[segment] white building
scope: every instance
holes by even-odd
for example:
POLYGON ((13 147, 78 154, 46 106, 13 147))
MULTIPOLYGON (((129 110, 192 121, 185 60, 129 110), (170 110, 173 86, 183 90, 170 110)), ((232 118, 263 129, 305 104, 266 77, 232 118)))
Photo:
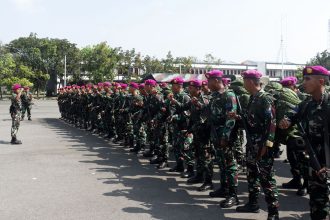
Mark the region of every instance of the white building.
POLYGON ((272 78, 281 78, 283 69, 283 77, 291 76, 295 76, 306 64, 303 64, 286 63, 282 65, 281 63, 267 62, 259 62, 246 60, 240 64, 228 63, 218 64, 196 63, 192 64, 192 68, 190 69, 190 73, 197 74, 204 74, 212 69, 218 69, 224 72, 225 75, 235 75, 240 74, 244 71, 250 69, 256 69, 262 72, 268 76, 272 78))

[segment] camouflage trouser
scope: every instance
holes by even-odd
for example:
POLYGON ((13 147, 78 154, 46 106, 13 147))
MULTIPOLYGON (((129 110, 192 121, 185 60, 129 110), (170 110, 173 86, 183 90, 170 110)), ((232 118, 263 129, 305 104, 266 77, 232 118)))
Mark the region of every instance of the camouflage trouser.
POLYGON ((22 113, 21 117, 24 118, 25 114, 26 111, 27 113, 27 117, 30 118, 31 117, 31 113, 32 105, 30 104, 26 104, 22 105, 22 113))
POLYGON ((221 187, 228 189, 230 196, 235 196, 237 193, 238 179, 238 175, 237 162, 234 155, 234 151, 235 150, 231 149, 232 144, 231 144, 226 148, 216 148, 216 160, 219 166, 220 170, 220 177, 221 187))
POLYGON ((260 184, 263 189, 265 196, 265 200, 268 205, 268 212, 272 212, 278 209, 279 204, 278 199, 278 194, 273 166, 274 158, 272 149, 268 149, 268 152, 256 163, 257 151, 258 153, 257 146, 254 147, 257 149, 247 149, 247 176, 249 195, 249 203, 258 203, 258 198, 260 191, 260 184))
POLYGON ((194 139, 193 143, 195 151, 196 163, 196 167, 197 175, 202 177, 204 173, 205 175, 205 180, 210 182, 211 180, 212 182, 213 174, 213 164, 214 150, 210 145, 209 143, 205 143, 205 141, 197 140, 199 139, 194 139))
POLYGON ((11 132, 11 136, 12 138, 16 138, 16 134, 17 135, 19 129, 21 116, 20 111, 17 111, 17 113, 12 113, 11 115, 12 121, 11 132))
POLYGON ((182 151, 185 141, 185 136, 182 132, 181 130, 175 130, 177 131, 173 133, 173 150, 176 162, 178 163, 176 164, 182 163, 183 155, 182 156, 182 151))
POLYGON ((330 183, 325 181, 325 180, 321 181, 315 174, 315 173, 311 171, 310 174, 311 172, 309 183, 310 196, 310 200, 309 205, 310 203, 311 219, 313 220, 322 219, 326 219, 326 218, 329 214, 330 209, 329 196, 330 192, 329 187, 330 189, 330 183))
POLYGON ((302 176, 306 182, 307 181, 309 176, 308 169, 309 164, 308 163, 308 159, 304 152, 304 147, 303 145, 303 149, 298 149, 297 145, 297 141, 295 137, 289 137, 287 141, 287 157, 291 167, 291 172, 294 178, 298 178, 299 180, 302 176))
POLYGON ((146 131, 146 127, 145 123, 141 122, 138 122, 134 124, 133 128, 134 138, 136 142, 137 145, 141 146, 145 146, 146 144, 146 135, 147 137, 146 131))
POLYGON ((185 136, 181 152, 181 154, 186 165, 189 166, 194 166, 195 156, 195 154, 193 144, 193 135, 189 136, 185 136))
POLYGON ((156 125, 155 129, 153 130, 154 132, 153 136, 154 140, 153 142, 155 147, 155 154, 159 156, 157 157, 165 158, 163 159, 167 160, 169 156, 169 150, 168 135, 167 126, 165 126, 165 123, 158 122, 156 125))
POLYGON ((245 166, 243 147, 244 138, 244 134, 242 129, 239 129, 237 133, 237 137, 233 142, 234 151, 234 155, 236 159, 238 164, 242 166, 245 166))

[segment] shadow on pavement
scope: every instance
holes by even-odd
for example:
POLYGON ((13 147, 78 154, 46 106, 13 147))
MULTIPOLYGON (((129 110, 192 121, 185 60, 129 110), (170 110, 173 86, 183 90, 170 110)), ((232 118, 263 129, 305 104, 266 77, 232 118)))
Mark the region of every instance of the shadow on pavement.
MULTIPOLYGON (((121 189, 111 190, 103 194, 104 196, 119 197, 125 197, 129 199, 140 203, 140 207, 124 207, 123 211, 129 213, 145 213, 149 214, 156 219, 247 219, 245 218, 228 218, 225 213, 235 213, 235 208, 227 209, 220 209, 219 204, 220 198, 216 199, 212 199, 208 197, 208 192, 202 193, 197 193, 193 190, 198 186, 185 184, 186 179, 177 178, 179 174, 174 175, 166 172, 165 170, 158 170, 146 160, 139 155, 129 153, 127 148, 107 141, 102 138, 80 129, 74 127, 58 119, 50 118, 48 119, 39 119, 44 125, 73 144, 68 147, 82 152, 86 160, 78 161, 83 163, 95 164, 99 166, 91 169, 97 172, 109 172, 109 178, 99 178, 104 184, 115 185, 119 183, 123 185, 125 189, 121 189), (99 158, 95 161, 95 155, 99 158), (89 160, 88 157, 94 158, 89 160)), ((301 204, 308 203, 308 199, 304 197, 300 197, 296 196, 294 191, 285 191, 281 188, 279 197, 281 206, 279 211, 306 212, 306 205, 296 205, 301 204)), ((246 177, 242 176, 239 187, 240 199, 242 204, 247 201, 247 190, 246 177)), ((308 219, 309 215, 299 216, 285 217, 280 219, 308 219)), ((264 200, 263 193, 259 198, 260 204, 263 210, 267 210, 264 200)), ((219 178, 213 182, 219 183, 219 178)))

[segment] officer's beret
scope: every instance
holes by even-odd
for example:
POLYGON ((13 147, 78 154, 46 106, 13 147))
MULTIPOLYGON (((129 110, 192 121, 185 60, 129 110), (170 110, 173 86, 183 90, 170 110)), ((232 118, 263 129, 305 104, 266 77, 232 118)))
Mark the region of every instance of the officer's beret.
POLYGON ((12 90, 16 90, 21 88, 23 87, 19 84, 15 84, 12 86, 12 90))
POLYGON ((121 87, 123 90, 127 89, 128 85, 124 83, 121 83, 121 87))
POLYGON ((213 70, 205 74, 205 76, 207 79, 214 78, 222 78, 224 74, 223 73, 222 71, 218 70, 213 70))
POLYGON ((135 89, 138 89, 139 87, 138 83, 134 82, 132 82, 128 85, 131 87, 135 89))
POLYGON ((287 77, 280 81, 280 83, 284 86, 289 86, 296 85, 298 81, 296 77, 292 76, 288 77, 287 77))
POLYGON ((112 86, 110 82, 104 82, 103 84, 104 88, 106 86, 107 87, 111 87, 112 86))
POLYGON ((156 86, 157 84, 158 83, 154 80, 150 79, 146 80, 145 81, 145 85, 156 86))
POLYGON ((199 87, 203 86, 202 85, 202 81, 197 79, 193 79, 195 80, 190 80, 189 83, 190 86, 199 87))
POLYGON ((263 75, 260 71, 256 70, 247 70, 243 72, 241 73, 243 74, 241 74, 243 78, 251 78, 260 79, 262 76, 263 75))
POLYGON ((325 68, 321 66, 307 66, 303 69, 303 73, 304 77, 306 75, 319 75, 328 76, 330 75, 328 70, 325 68))
POLYGON ((145 88, 145 84, 144 83, 140 83, 139 85, 139 89, 144 89, 145 88))
POLYGON ((177 77, 173 78, 170 82, 172 84, 174 84, 183 85, 184 81, 185 80, 181 77, 177 77))

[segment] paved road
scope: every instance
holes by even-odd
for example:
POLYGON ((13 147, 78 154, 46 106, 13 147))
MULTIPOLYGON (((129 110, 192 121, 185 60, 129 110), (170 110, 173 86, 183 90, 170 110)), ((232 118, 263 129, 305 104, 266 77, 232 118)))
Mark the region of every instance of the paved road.
MULTIPOLYGON (((15 146, 9 144, 11 120, 8 113, 9 101, 0 101, 0 220, 23 219, 53 220, 74 219, 87 220, 120 219, 179 219, 183 220, 188 219, 266 219, 267 214, 264 210, 258 214, 237 214, 234 209, 220 209, 219 204, 219 199, 208 198, 208 192, 196 192, 196 186, 186 185, 184 180, 177 175, 156 169, 140 156, 130 154, 126 148, 108 142, 99 137, 73 127, 58 119, 59 115, 55 101, 37 101, 33 107, 33 121, 22 121, 18 137, 23 141, 23 145, 15 146)), ((308 209, 308 198, 295 196, 295 191, 280 189, 281 219, 309 219, 308 209)), ((290 175, 288 164, 284 164, 281 158, 276 163, 278 185, 289 180, 290 175)), ((246 178, 241 175, 239 189, 241 202, 247 202, 247 192, 246 178)), ((263 194, 260 198, 262 209, 266 210, 263 194)), ((217 188, 219 183, 217 175, 215 181, 217 188)))

